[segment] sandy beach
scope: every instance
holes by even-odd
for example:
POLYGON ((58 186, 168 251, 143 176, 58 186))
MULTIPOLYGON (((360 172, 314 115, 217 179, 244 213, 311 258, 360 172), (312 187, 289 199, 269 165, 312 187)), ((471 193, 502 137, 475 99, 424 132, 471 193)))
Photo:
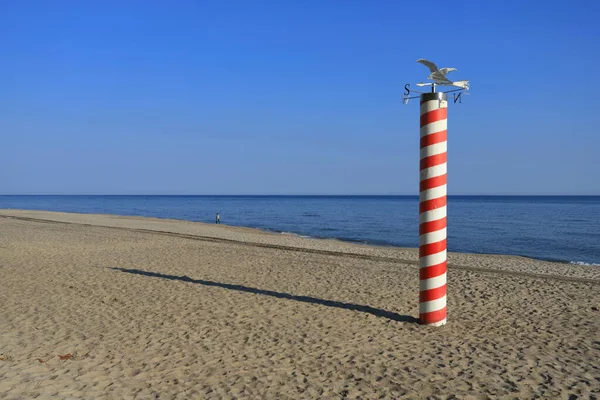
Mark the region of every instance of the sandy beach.
POLYGON ((514 256, 449 253, 448 292, 448 325, 436 328, 418 325, 418 249, 379 247, 269 233, 252 229, 161 219, 0 209, 0 399, 58 398, 139 399, 206 399, 261 398, 265 399, 486 398, 600 398, 600 267, 545 262, 514 256))

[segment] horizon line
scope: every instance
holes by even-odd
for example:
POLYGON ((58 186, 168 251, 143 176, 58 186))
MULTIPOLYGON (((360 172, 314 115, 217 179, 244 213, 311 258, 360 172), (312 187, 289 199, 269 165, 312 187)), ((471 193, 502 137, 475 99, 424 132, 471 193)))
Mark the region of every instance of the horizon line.
MULTIPOLYGON (((0 196, 165 196, 188 196, 223 197, 227 196, 236 197, 284 197, 288 196, 305 197, 395 197, 419 197, 419 194, 317 194, 228 194, 111 194, 89 193, 62 194, 52 193, 28 193, 24 194, 16 193, 4 194, 0 193, 0 196)), ((572 197, 576 196, 585 197, 598 197, 600 194, 504 194, 501 193, 497 194, 448 194, 447 197, 466 196, 495 196, 500 197, 504 196, 543 197, 572 197)))

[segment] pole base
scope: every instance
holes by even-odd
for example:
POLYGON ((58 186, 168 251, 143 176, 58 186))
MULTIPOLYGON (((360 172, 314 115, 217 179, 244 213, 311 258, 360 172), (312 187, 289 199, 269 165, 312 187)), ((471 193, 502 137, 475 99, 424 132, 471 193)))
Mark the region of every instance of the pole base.
POLYGON ((447 320, 445 319, 442 320, 437 322, 431 323, 424 323, 420 321, 419 324, 426 326, 431 326, 436 327, 445 325, 447 322, 447 320))

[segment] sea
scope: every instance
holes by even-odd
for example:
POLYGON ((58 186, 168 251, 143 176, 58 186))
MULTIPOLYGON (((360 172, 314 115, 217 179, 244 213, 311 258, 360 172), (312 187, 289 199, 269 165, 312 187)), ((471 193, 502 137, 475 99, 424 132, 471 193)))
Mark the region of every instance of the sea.
MULTIPOLYGON (((0 195, 0 208, 142 216, 214 223, 216 214, 220 214, 222 224, 257 228, 283 234, 320 238, 335 238, 340 240, 385 246, 418 247, 418 196, 224 196, 116 195, 0 195)), ((448 251, 477 253, 518 255, 532 258, 600 267, 600 196, 448 196, 448 251)))

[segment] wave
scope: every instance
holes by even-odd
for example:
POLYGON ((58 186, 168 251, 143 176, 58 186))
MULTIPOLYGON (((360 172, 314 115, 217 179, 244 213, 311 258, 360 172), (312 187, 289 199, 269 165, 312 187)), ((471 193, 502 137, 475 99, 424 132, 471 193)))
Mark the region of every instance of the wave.
POLYGON ((314 213, 306 212, 301 214, 303 215, 301 216, 308 217, 320 217, 320 214, 314 213))
POLYGON ((303 238, 313 238, 312 236, 304 235, 299 234, 291 232, 281 231, 280 234, 292 236, 303 238))
POLYGON ((588 263, 580 261, 570 261, 570 264, 574 265, 587 266, 600 266, 600 264, 598 263, 588 263))
MULTIPOLYGON (((348 237, 336 236, 307 235, 304 235, 293 232, 273 230, 274 229, 264 229, 271 232, 275 232, 284 235, 291 236, 303 238, 320 239, 332 239, 341 241, 346 242, 364 244, 380 246, 393 247, 398 247, 398 244, 390 242, 379 240, 368 240, 348 237)), ((330 230, 335 231, 337 229, 332 229, 330 230)), ((329 230, 327 228, 323 230, 329 230)))

